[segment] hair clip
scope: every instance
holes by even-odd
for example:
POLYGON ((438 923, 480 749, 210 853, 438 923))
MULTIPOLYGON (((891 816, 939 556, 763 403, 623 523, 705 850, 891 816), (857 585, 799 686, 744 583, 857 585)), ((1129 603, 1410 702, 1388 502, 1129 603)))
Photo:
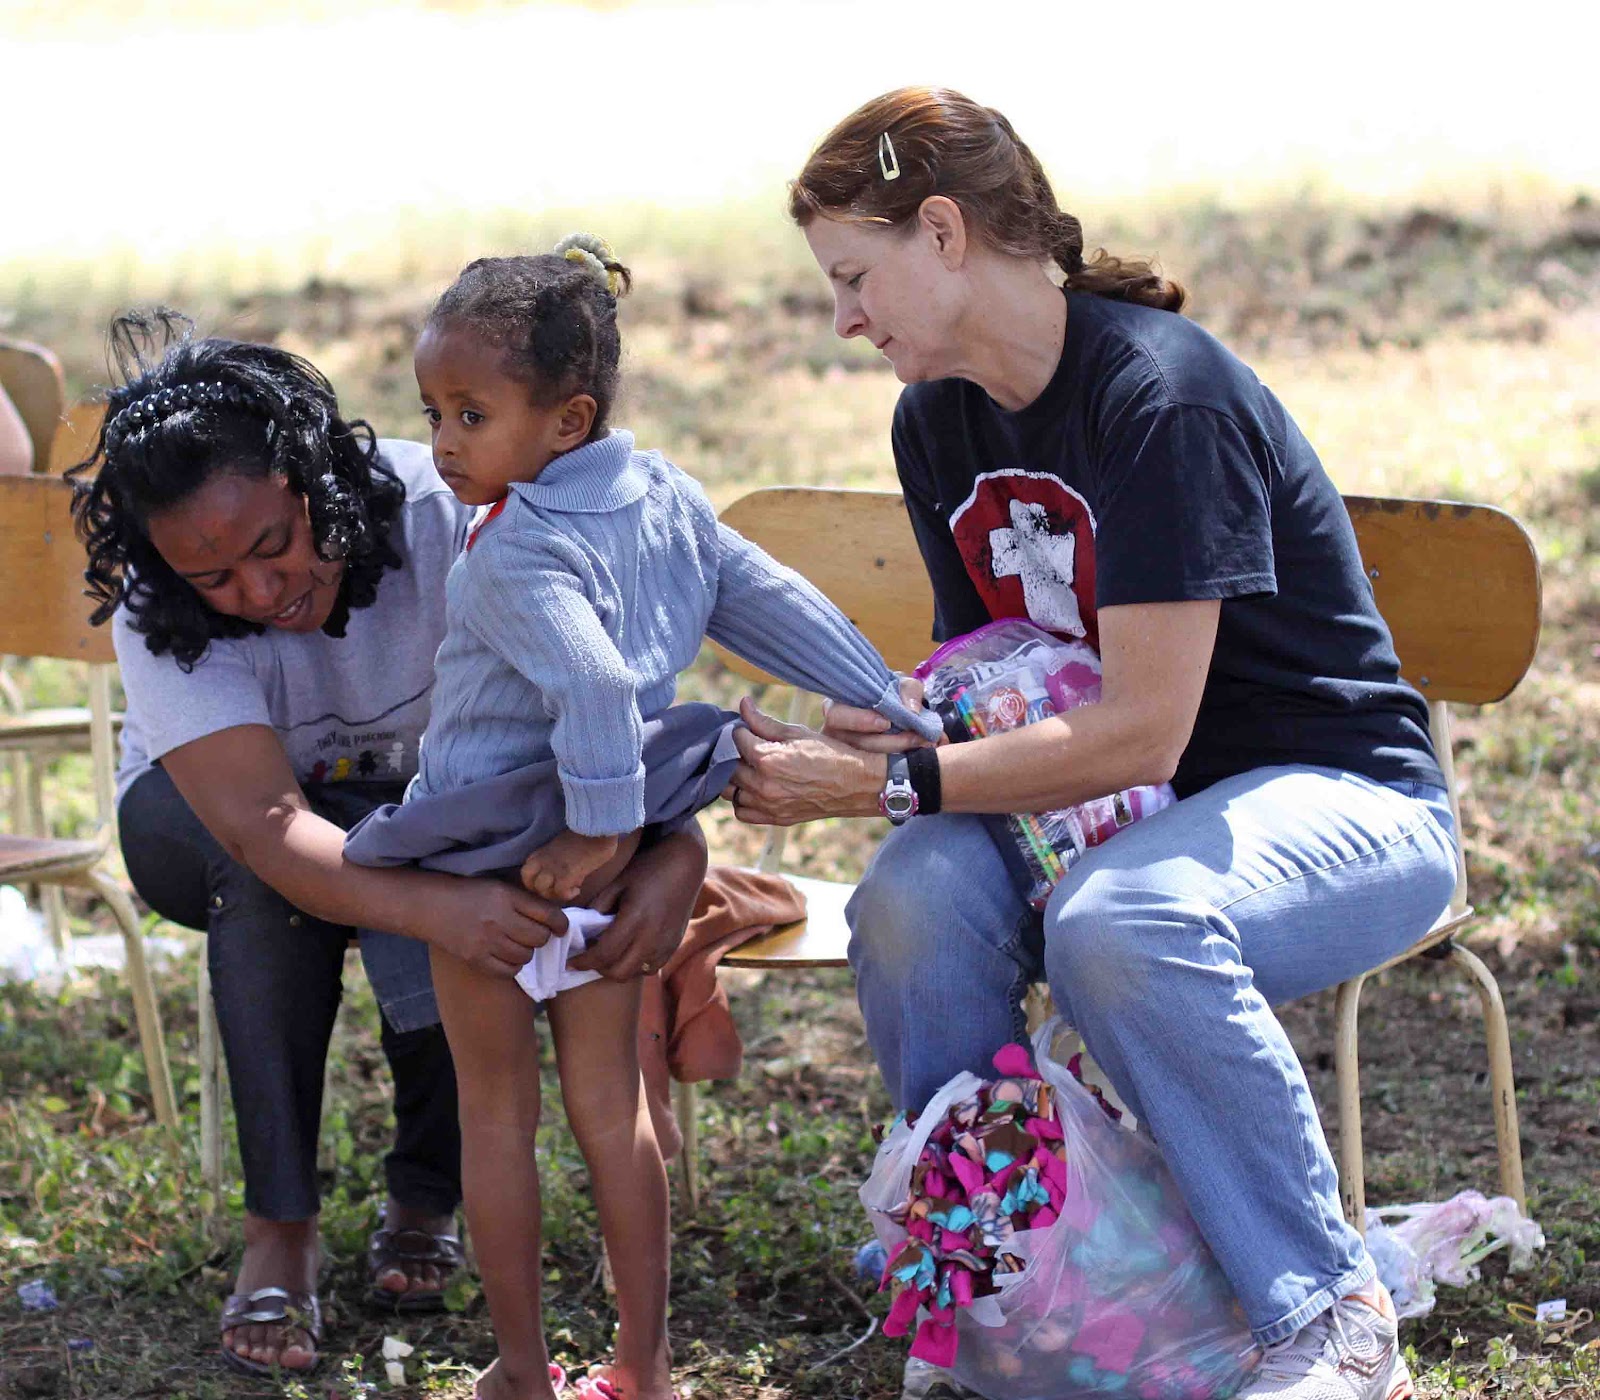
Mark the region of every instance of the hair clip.
POLYGON ((899 178, 901 171, 889 133, 885 131, 880 136, 878 147, 878 158, 883 179, 888 182, 899 178))

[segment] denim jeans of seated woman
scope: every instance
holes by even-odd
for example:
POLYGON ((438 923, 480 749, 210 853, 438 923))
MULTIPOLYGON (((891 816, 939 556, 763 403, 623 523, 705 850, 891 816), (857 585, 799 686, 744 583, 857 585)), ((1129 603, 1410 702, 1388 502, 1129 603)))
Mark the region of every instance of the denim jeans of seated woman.
MULTIPOLYGON (((385 1159, 388 1190, 400 1203, 437 1215, 450 1214, 460 1201, 460 1141, 453 1065, 434 1001, 427 945, 413 938, 332 924, 305 914, 226 853, 159 766, 137 778, 119 804, 119 824, 128 875, 142 898, 165 919, 207 932, 209 969, 236 1116, 248 1212, 272 1220, 305 1220, 319 1210, 316 1162, 326 1055, 339 1002, 347 944, 358 932, 363 963, 382 1009, 381 1043, 393 1075, 397 1140, 385 1159)), ((380 804, 401 800, 401 785, 354 783, 307 787, 307 798, 318 814, 346 828, 380 804)))
POLYGON ((1375 1273, 1360 1237, 1342 1217, 1337 1175, 1301 1065, 1272 1008, 1374 968, 1417 940, 1448 904, 1456 876, 1453 824, 1445 792, 1415 783, 1383 784, 1334 769, 1290 766, 1260 769, 1225 780, 1119 833, 1071 868, 1040 916, 1029 908, 986 818, 953 814, 917 818, 888 835, 848 907, 852 962, 870 1043, 897 1108, 916 1109, 957 1071, 986 1072, 999 1045, 1025 1039, 1024 992, 1041 978, 1133 1112, 1154 1134, 1200 1228, 1238 1294, 1258 1343, 1281 1342, 1375 1273))

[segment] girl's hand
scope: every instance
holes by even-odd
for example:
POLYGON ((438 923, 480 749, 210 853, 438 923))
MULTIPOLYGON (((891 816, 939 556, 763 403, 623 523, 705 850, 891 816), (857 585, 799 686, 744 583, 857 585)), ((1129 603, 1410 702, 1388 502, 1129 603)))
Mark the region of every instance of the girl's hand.
POLYGON ((554 936, 565 936, 568 922, 560 907, 505 881, 487 877, 448 877, 442 888, 441 908, 428 919, 432 931, 428 941, 485 975, 514 978, 536 950, 554 936))
MULTIPOLYGON (((825 700, 822 735, 864 752, 888 754, 928 746, 928 741, 913 732, 891 733, 890 722, 875 711, 825 700)), ((924 685, 919 679, 907 676, 900 680, 900 698, 913 712, 924 709, 924 685)))
POLYGON ((613 916, 613 924, 567 965, 575 970, 595 970, 607 979, 621 982, 660 971, 678 949, 704 882, 707 860, 706 844, 696 822, 635 855, 619 876, 590 902, 591 907, 613 916))
MULTIPOLYGON (((741 703, 740 715, 747 727, 734 732, 741 759, 723 796, 733 803, 738 820, 751 824, 786 826, 825 817, 878 815, 878 798, 887 776, 887 759, 859 743, 847 743, 799 725, 788 724, 762 713, 747 696, 741 703)), ((914 742, 896 747, 911 747, 922 743, 913 736, 892 736, 879 732, 878 741, 908 739, 914 742)), ((885 725, 874 712, 868 711, 873 720, 885 725)))

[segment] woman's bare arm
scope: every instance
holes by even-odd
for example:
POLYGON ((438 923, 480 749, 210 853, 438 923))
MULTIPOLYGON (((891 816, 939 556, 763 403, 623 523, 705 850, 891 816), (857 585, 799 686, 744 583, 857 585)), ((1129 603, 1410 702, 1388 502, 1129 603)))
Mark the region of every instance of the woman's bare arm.
POLYGON ((20 475, 29 473, 33 467, 33 446, 20 414, 4 389, 0 386, 0 476, 11 474, 20 475))
POLYGON ((227 728, 179 747, 163 757, 162 764, 191 808, 227 852, 298 907, 330 922, 391 931, 431 942, 487 973, 513 977, 536 948, 565 929, 565 918, 557 907, 516 886, 499 880, 466 878, 412 869, 373 869, 352 864, 343 858, 344 831, 312 811, 275 733, 265 725, 246 725, 227 728))
MULTIPOLYGON (((1058 809, 1132 786, 1168 781, 1190 739, 1213 652, 1220 603, 1212 600, 1112 607, 1099 612, 1103 682, 1100 702, 974 744, 946 744, 939 749, 943 811, 1008 813, 1058 809)), ((874 815, 888 768, 884 754, 770 719, 746 705, 749 730, 736 737, 743 758, 733 779, 738 817, 754 824, 787 825, 820 817, 874 815)))

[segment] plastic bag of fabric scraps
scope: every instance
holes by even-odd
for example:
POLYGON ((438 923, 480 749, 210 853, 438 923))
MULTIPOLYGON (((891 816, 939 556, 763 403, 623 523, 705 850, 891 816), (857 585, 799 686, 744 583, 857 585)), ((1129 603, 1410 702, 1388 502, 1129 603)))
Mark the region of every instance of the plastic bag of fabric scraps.
POLYGON ((1435 1306, 1437 1282, 1462 1287, 1480 1277, 1480 1261, 1500 1248, 1509 1247, 1508 1267, 1514 1271, 1528 1267, 1534 1251, 1545 1246, 1541 1227, 1524 1215, 1511 1197, 1488 1198, 1469 1189, 1441 1203, 1426 1203, 1369 1209, 1366 1214, 1366 1243, 1401 1319, 1425 1316, 1435 1306))
POLYGON ((911 1355, 951 1371, 956 1380, 992 1400, 1074 1400, 1113 1393, 1143 1400, 1220 1400, 1235 1393, 1258 1358, 1241 1310, 1192 1220, 1153 1142, 1113 1121, 1114 1110, 1077 1081, 1053 1052, 1061 1022, 1056 1017, 1037 1032, 1032 1048, 1008 1045, 995 1058, 995 1080, 964 1073, 951 1080, 915 1121, 893 1124, 860 1195, 888 1255, 881 1286, 893 1295, 885 1335, 915 1332, 911 1355))
MULTIPOLYGON (((924 683, 926 703, 939 714, 949 737, 960 742, 1010 730, 1100 699, 1101 663, 1093 647, 1082 641, 1064 642, 1023 618, 995 621, 945 643, 914 671, 924 683)), ((1171 805, 1176 799, 1170 784, 1131 788, 1068 808, 1034 814, 1011 815, 1005 819, 1030 877, 1028 900, 1041 908, 1060 879, 1082 854, 1133 822, 1171 805)))

